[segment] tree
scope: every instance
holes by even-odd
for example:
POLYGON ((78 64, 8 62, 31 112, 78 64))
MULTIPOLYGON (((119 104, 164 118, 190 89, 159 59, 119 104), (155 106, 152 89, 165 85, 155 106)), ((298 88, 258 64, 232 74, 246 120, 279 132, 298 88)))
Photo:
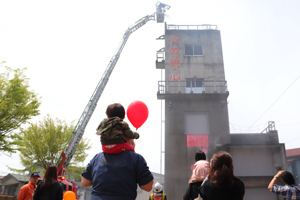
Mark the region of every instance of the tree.
MULTIPOLYGON (((18 143, 20 155, 21 163, 25 168, 20 170, 17 169, 9 168, 13 171, 23 173, 33 171, 37 171, 37 168, 40 167, 45 171, 48 165, 55 165, 70 138, 75 127, 72 122, 69 126, 65 121, 57 119, 53 119, 48 115, 36 123, 30 123, 29 127, 25 128, 20 128, 20 132, 18 136, 18 143)), ((69 165, 71 168, 84 161, 87 155, 85 151, 91 148, 89 144, 89 140, 82 138, 71 161, 69 165)))
POLYGON ((16 137, 12 131, 18 128, 22 124, 27 122, 34 116, 40 115, 38 109, 40 105, 39 99, 34 92, 29 90, 28 78, 23 74, 25 69, 18 69, 14 70, 11 68, 3 65, 6 62, 0 62, 0 68, 1 72, 4 68, 5 73, 0 73, 0 151, 10 153, 16 152, 14 147, 15 143, 16 145, 15 138, 16 137))
POLYGON ((81 175, 82 171, 86 168, 84 167, 72 166, 68 166, 67 172, 66 174, 66 178, 70 180, 71 179, 76 179, 74 180, 80 181, 81 179, 81 175))

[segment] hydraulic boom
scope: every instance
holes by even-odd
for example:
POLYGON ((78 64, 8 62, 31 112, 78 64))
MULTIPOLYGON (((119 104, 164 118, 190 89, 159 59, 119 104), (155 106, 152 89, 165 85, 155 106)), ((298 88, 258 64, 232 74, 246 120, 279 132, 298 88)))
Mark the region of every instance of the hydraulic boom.
POLYGON ((82 114, 75 128, 69 141, 61 155, 57 163, 58 171, 58 176, 65 176, 65 170, 69 164, 73 156, 84 133, 86 127, 96 107, 98 101, 103 91, 114 68, 128 39, 130 35, 148 22, 148 21, 156 19, 158 23, 164 22, 164 12, 171 6, 158 2, 156 4, 156 12, 151 15, 147 15, 139 20, 133 25, 127 29, 127 30, 124 34, 122 39, 114 55, 111 59, 103 75, 82 114))

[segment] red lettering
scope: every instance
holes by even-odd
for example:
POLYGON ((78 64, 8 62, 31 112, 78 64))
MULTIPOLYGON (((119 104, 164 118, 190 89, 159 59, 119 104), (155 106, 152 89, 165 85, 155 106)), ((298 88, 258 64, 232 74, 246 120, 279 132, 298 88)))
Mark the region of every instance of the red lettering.
POLYGON ((179 49, 176 47, 172 47, 169 52, 170 52, 171 55, 177 55, 179 53, 179 49))
POLYGON ((174 36, 176 35, 172 36, 169 36, 169 38, 170 42, 168 43, 173 43, 174 42, 179 44, 179 41, 177 41, 179 38, 179 36, 174 36))
POLYGON ((181 80, 181 79, 180 75, 176 72, 173 73, 175 74, 170 74, 169 79, 169 80, 173 80, 176 81, 181 80))
POLYGON ((169 67, 172 68, 174 65, 174 68, 179 68, 180 66, 180 59, 170 59, 170 63, 169 67))

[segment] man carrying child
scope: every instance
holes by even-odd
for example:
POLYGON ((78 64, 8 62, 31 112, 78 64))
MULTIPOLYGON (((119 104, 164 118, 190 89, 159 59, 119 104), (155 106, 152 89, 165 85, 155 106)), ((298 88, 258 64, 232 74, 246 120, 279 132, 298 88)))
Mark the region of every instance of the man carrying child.
POLYGON ((101 136, 101 140, 103 152, 97 153, 89 163, 86 168, 82 173, 81 184, 84 187, 92 186, 91 200, 135 200, 137 195, 137 184, 143 190, 149 192, 152 190, 153 180, 153 176, 149 169, 145 160, 141 155, 134 152, 134 144, 133 140, 138 138, 139 134, 131 131, 127 123, 123 121, 125 114, 125 110, 121 104, 112 104, 107 107, 106 113, 108 117, 100 123, 97 129, 97 134, 101 136))

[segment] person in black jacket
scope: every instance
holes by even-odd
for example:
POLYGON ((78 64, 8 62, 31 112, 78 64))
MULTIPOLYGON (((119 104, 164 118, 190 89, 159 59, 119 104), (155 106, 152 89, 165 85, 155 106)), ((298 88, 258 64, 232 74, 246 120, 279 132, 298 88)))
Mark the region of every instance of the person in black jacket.
POLYGON ((35 191, 33 198, 33 200, 63 200, 63 187, 59 181, 58 183, 57 176, 57 167, 52 165, 51 165, 47 168, 43 181, 40 182, 36 190, 35 191))
POLYGON ((200 188, 200 193, 201 197, 205 200, 243 200, 245 192, 245 187, 243 182, 237 177, 233 173, 233 159, 231 155, 227 152, 223 151, 218 151, 220 152, 215 153, 212 158, 210 162, 210 170, 207 179, 203 181, 203 183, 200 188))

